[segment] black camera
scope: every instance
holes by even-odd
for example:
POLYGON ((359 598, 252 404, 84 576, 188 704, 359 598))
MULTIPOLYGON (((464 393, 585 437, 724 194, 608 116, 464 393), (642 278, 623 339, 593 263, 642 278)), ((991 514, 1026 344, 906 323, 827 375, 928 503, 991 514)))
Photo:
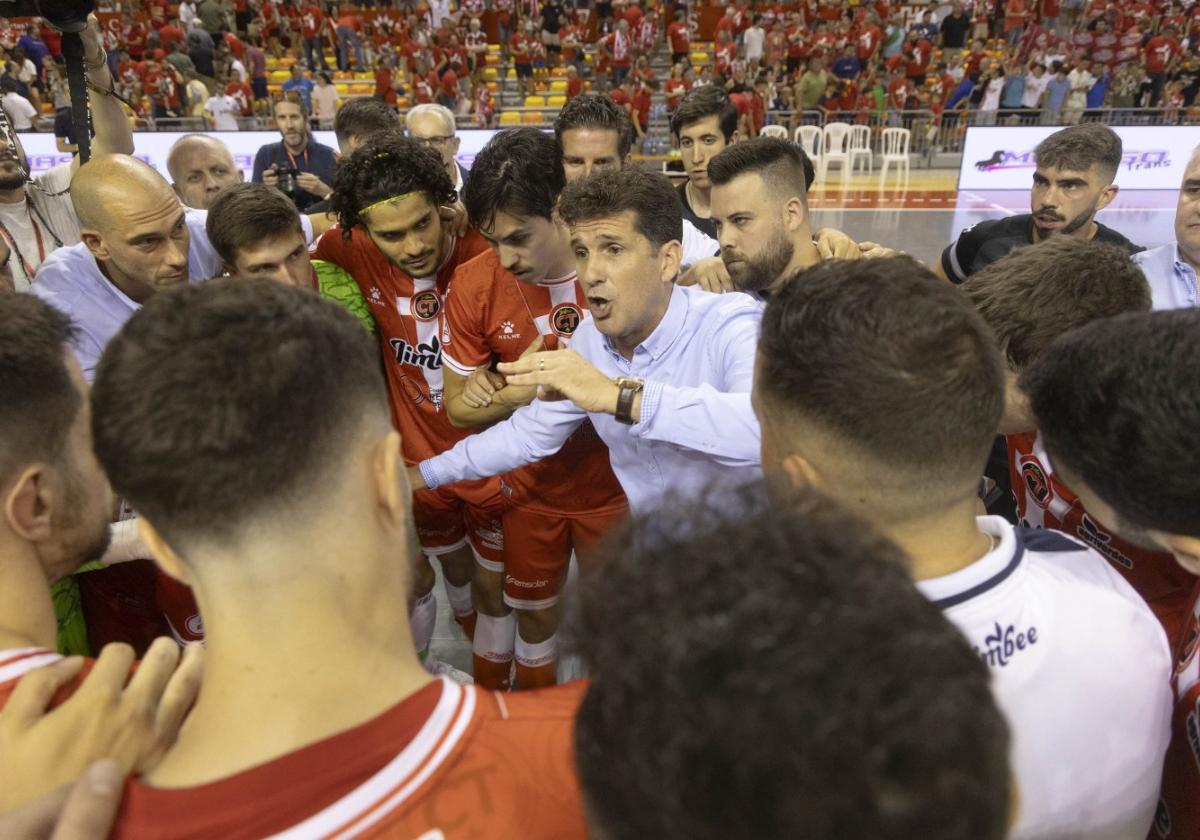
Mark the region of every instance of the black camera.
POLYGON ((301 171, 294 167, 281 167, 276 165, 275 170, 277 177, 277 189, 288 195, 292 195, 298 191, 298 186, 297 179, 301 171))
POLYGON ((80 32, 86 27, 88 15, 94 11, 94 2, 90 0, 0 0, 0 18, 27 17, 40 17, 45 19, 54 27, 64 32, 80 32))

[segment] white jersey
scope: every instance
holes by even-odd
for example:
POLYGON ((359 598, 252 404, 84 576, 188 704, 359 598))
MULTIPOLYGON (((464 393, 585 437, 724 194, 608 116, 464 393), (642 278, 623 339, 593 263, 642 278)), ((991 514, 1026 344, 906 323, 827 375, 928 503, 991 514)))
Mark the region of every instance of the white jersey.
POLYGON ((683 269, 690 267, 700 260, 715 256, 720 252, 719 243, 697 228, 689 220, 683 219, 683 236, 681 244, 681 260, 683 269))
POLYGON ((1164 631, 1142 599, 1098 553, 1067 536, 1054 531, 1017 528, 998 516, 979 517, 979 530, 998 539, 997 547, 974 564, 948 576, 917 582, 922 592, 937 604, 966 637, 991 670, 994 695, 1011 728, 1011 768, 1017 783, 1020 810, 1010 838, 1121 840, 1146 837, 1156 808, 1171 718, 1171 657, 1164 631))

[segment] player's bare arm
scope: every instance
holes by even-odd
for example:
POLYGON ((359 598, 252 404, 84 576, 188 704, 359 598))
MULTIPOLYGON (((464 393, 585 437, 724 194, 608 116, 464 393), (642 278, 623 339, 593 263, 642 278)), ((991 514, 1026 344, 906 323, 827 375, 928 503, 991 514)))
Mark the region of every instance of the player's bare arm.
MULTIPOLYGON (((529 386, 523 387, 512 384, 504 376, 485 369, 479 369, 464 377, 447 366, 444 370, 444 387, 447 415, 453 425, 459 428, 469 428, 493 423, 506 418, 515 410, 530 403, 537 395, 536 387, 529 386)), ((521 358, 542 351, 543 338, 539 335, 523 352, 521 358)))

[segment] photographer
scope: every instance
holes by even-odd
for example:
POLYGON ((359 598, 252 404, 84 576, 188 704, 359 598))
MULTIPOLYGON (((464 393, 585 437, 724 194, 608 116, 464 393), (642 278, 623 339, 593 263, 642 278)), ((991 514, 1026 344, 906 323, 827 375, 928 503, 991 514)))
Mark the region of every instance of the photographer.
POLYGON ((301 211, 331 194, 336 158, 335 150, 312 139, 309 127, 307 110, 300 96, 292 92, 273 101, 273 115, 283 141, 261 147, 255 157, 252 180, 277 188, 289 196, 301 211))

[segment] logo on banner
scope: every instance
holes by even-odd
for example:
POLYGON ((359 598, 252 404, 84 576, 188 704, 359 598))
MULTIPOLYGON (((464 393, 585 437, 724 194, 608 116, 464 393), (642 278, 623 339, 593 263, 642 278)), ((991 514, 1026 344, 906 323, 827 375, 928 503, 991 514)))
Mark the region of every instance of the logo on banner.
MULTIPOLYGON (((982 172, 1036 167, 1036 156, 1034 150, 1016 151, 1001 149, 995 151, 990 157, 975 162, 976 169, 982 172)), ((1126 150, 1122 156, 1122 166, 1128 171, 1143 171, 1153 169, 1169 168, 1172 164, 1170 152, 1164 149, 1126 150)))

